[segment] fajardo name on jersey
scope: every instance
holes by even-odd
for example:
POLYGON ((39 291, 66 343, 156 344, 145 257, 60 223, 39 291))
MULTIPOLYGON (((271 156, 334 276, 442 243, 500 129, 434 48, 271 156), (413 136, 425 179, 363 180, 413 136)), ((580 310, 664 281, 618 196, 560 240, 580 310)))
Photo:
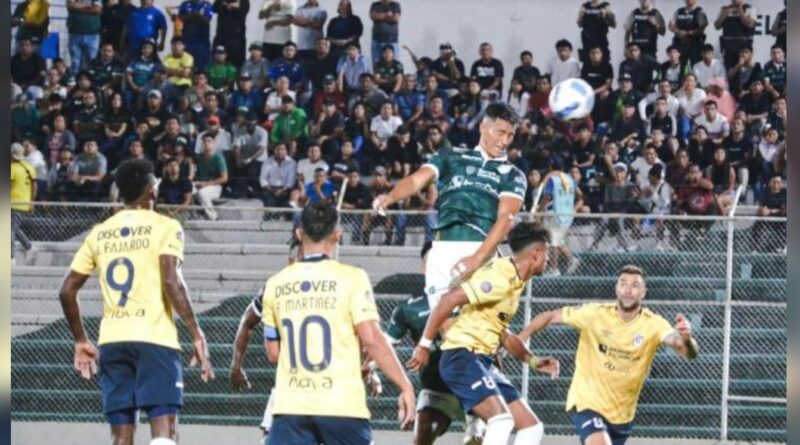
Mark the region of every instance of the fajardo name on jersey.
POLYGON ((150 247, 150 241, 148 237, 152 234, 152 226, 138 226, 136 227, 123 227, 101 231, 97 235, 97 242, 106 241, 103 245, 103 253, 110 254, 146 249, 150 247))

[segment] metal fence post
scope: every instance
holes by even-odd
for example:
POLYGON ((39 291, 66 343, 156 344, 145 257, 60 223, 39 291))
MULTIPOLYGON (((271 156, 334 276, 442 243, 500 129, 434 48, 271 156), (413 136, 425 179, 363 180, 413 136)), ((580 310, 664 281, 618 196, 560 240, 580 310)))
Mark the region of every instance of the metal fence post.
MULTIPOLYGON (((531 313, 532 309, 531 301, 532 295, 532 284, 529 280, 526 287, 524 315, 524 322, 523 326, 527 326, 532 317, 531 313)), ((522 367, 521 389, 523 400, 528 400, 530 370, 529 366, 526 362, 522 367)), ((530 348, 530 337, 526 341, 526 345, 530 348)))

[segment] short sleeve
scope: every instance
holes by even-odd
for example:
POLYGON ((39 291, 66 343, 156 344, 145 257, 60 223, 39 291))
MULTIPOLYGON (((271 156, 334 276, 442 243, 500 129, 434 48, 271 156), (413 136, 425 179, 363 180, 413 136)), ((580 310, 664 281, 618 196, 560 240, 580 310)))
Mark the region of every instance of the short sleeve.
POLYGON ((484 304, 499 301, 507 297, 509 288, 509 282, 508 278, 499 272, 498 262, 494 261, 487 264, 476 271, 469 280, 461 284, 461 288, 465 293, 470 304, 484 304))
POLYGON ((157 27, 160 28, 167 28, 167 26, 166 19, 164 15, 160 10, 156 10, 157 15, 156 13, 157 27))
POLYGON ((566 306, 562 308, 561 313, 563 323, 576 329, 582 330, 589 326, 591 320, 594 316, 598 306, 594 304, 585 304, 580 306, 566 306))
POLYGON ((506 180, 501 183, 500 192, 500 197, 507 196, 515 197, 523 201, 527 190, 527 180, 524 173, 520 170, 514 167, 513 167, 506 177, 506 180))
POLYGON ((202 12, 205 17, 210 20, 211 19, 213 15, 213 11, 212 6, 210 3, 205 3, 202 8, 202 12))
POLYGON ((173 256, 182 261, 184 260, 184 232, 180 224, 176 221, 172 220, 168 225, 163 236, 159 250, 159 255, 166 255, 173 256))
POLYGON ((442 176, 442 174, 445 170, 445 157, 441 153, 437 153, 432 156, 429 159, 422 167, 428 167, 434 170, 437 180, 442 176))
POLYGON ((393 339, 398 341, 402 339, 408 328, 403 311, 403 305, 402 304, 395 307, 391 315, 390 322, 386 333, 393 339))
POLYGON ((379 321, 380 319, 377 308, 372 287, 366 274, 363 270, 359 270, 353 278, 353 283, 350 296, 350 310, 354 326, 366 321, 379 321))
POLYGON ((659 315, 654 315, 653 319, 653 323, 654 335, 658 340, 658 345, 662 344, 668 336, 674 332, 676 332, 673 326, 665 319, 659 315))
POLYGON ((220 174, 227 173, 227 170, 228 171, 226 162, 223 156, 218 154, 215 158, 218 165, 218 169, 220 174))
POLYGON ((263 336, 265 340, 276 341, 280 339, 280 335, 278 329, 279 324, 277 318, 277 314, 275 311, 275 293, 270 285, 270 281, 267 281, 262 293, 261 298, 262 307, 261 314, 261 319, 264 326, 263 336))
POLYGON ((94 238, 94 231, 91 231, 87 236, 79 249, 76 253, 70 267, 71 270, 83 275, 91 275, 97 266, 96 258, 94 254, 95 250, 92 245, 92 241, 94 238))

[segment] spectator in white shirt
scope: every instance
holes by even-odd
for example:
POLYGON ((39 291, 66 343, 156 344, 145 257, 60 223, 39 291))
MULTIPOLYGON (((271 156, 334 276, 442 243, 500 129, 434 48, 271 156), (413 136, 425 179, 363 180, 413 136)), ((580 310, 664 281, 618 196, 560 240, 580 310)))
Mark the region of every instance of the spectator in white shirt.
POLYGON ((693 65, 693 72, 697 79, 698 83, 702 88, 706 87, 711 79, 718 78, 726 79, 727 74, 722 62, 714 58, 714 47, 710 44, 704 44, 702 52, 702 60, 693 65))
POLYGON ((526 115, 528 111, 529 101, 530 96, 528 92, 524 90, 524 86, 521 78, 514 77, 511 82, 511 86, 506 101, 517 113, 521 117, 526 115))
POLYGON ((25 139, 23 142, 25 161, 33 167, 36 173, 37 191, 35 199, 38 199, 44 197, 47 191, 47 174, 48 176, 47 164, 41 150, 40 152, 32 139, 25 139))
POLYGON ((214 138, 215 153, 223 154, 223 156, 227 156, 227 152, 230 151, 232 144, 232 139, 230 133, 222 127, 218 116, 212 116, 207 119, 208 129, 204 132, 200 133, 195 143, 195 153, 199 154, 203 152, 203 144, 202 140, 204 135, 209 134, 214 138))
POLYGON ((663 165, 663 163, 658 157, 656 147, 652 143, 648 143, 643 150, 642 155, 636 158, 630 165, 629 169, 635 176, 635 182, 641 190, 646 186, 649 181, 649 174, 652 168, 656 165, 663 165))
POLYGON ((323 27, 327 18, 327 13, 319 4, 318 0, 308 0, 305 4, 297 8, 293 17, 293 24, 298 27, 297 32, 298 59, 305 61, 314 57, 316 52, 316 41, 323 36, 323 27))
POLYGON ((718 113, 718 104, 713 100, 707 100, 704 105, 704 113, 694 119, 695 126, 702 126, 706 128, 709 138, 716 144, 721 144, 724 138, 730 134, 730 126, 728 120, 722 114, 718 113))
POLYGON ((388 140, 402 124, 402 118, 393 115, 393 107, 391 102, 386 102, 381 106, 380 113, 371 120, 370 129, 371 134, 370 139, 377 149, 382 151, 386 148, 386 144, 388 140))
POLYGON ((692 120, 703 112, 703 105, 706 99, 706 94, 704 90, 700 89, 697 85, 697 80, 696 76, 692 74, 685 75, 685 77, 683 86, 676 95, 677 99, 679 100, 680 108, 687 117, 692 120))
POLYGON ((317 143, 313 143, 308 147, 307 158, 300 160, 297 164, 297 172, 298 180, 302 180, 302 186, 304 187, 314 181, 314 173, 317 168, 323 168, 326 172, 329 170, 329 166, 322 158, 321 148, 317 143))
POLYGON ((287 95, 296 101, 297 99, 296 92, 290 89, 290 82, 289 78, 285 76, 282 76, 277 79, 275 88, 269 89, 267 90, 263 113, 265 116, 266 114, 268 120, 273 121, 278 117, 282 109, 282 98, 287 95))
POLYGON ((285 144, 279 143, 274 148, 274 155, 267 160, 262 166, 260 174, 259 181, 262 191, 261 199, 266 207, 285 207, 288 205, 293 207, 290 200, 291 194, 296 185, 296 180, 297 164, 292 158, 288 157, 288 152, 285 144))
POLYGON ((551 84, 555 86, 562 81, 571 78, 580 78, 581 70, 580 64, 577 59, 572 56, 573 50, 572 44, 568 40, 563 39, 556 42, 557 57, 552 60, 548 68, 548 73, 551 79, 551 84))
POLYGON ((293 5, 291 0, 265 0, 259 12, 258 18, 264 21, 263 47, 264 56, 271 62, 273 62, 282 56, 284 44, 292 38, 291 26, 293 19, 292 15, 293 11, 293 5))
POLYGON ((672 94, 670 81, 662 78, 657 87, 657 91, 650 93, 638 103, 638 110, 641 120, 648 120, 647 107, 654 103, 660 97, 666 97, 669 115, 673 116, 677 116, 680 104, 677 98, 672 94))

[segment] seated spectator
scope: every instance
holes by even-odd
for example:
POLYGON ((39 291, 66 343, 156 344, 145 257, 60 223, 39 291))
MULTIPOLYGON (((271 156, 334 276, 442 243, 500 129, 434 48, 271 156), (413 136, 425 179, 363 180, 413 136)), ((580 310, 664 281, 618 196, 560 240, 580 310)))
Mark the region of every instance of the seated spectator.
MULTIPOLYGON (((627 166, 623 163, 619 162, 613 167, 614 178, 613 182, 605 186, 603 205, 603 213, 628 213, 636 202, 635 187, 627 179, 628 175, 627 166)), ((628 244, 623 232, 623 224, 629 227, 632 220, 620 218, 609 218, 605 223, 599 225, 592 244, 589 250, 595 250, 599 245, 607 231, 616 238, 619 245, 619 250, 624 251, 629 251, 628 244)))
MULTIPOLYGON (((191 204, 193 188, 191 181, 180 174, 180 164, 177 158, 171 158, 165 164, 161 182, 159 183, 157 200, 158 204, 165 205, 178 206, 185 208, 191 204)), ((174 218, 181 209, 170 209, 169 212, 174 218)))
POLYGON ((353 106, 345 125, 344 133, 346 138, 352 140, 358 158, 363 159, 368 150, 370 135, 370 127, 371 121, 367 119, 365 108, 364 104, 358 103, 353 106))
POLYGON ((59 158, 58 162, 53 163, 47 175, 47 182, 48 200, 54 201, 65 202, 74 200, 71 195, 72 191, 72 183, 70 179, 73 161, 73 151, 68 148, 63 148, 59 154, 59 158))
POLYGON ((778 153, 785 149, 786 145, 786 140, 780 141, 778 132, 775 128, 767 127, 762 133, 762 137, 758 147, 758 154, 761 168, 759 181, 762 186, 766 184, 777 172, 775 168, 776 160, 778 153))
POLYGON ((70 186, 69 195, 74 199, 78 201, 95 202, 99 201, 103 194, 103 181, 107 172, 107 163, 106 159, 98 150, 97 142, 93 139, 89 139, 84 142, 83 151, 70 166, 69 174, 70 186))
MULTIPOLYGON (((364 245, 369 245, 372 228, 376 225, 383 225, 385 237, 383 245, 392 245, 393 234, 394 230, 394 218, 392 215, 382 216, 375 213, 371 213, 364 216, 362 228, 361 241, 364 245)), ((393 187, 390 182, 385 168, 381 166, 376 166, 373 171, 372 180, 368 186, 370 196, 369 201, 372 202, 376 197, 390 192, 393 187)), ((395 208, 390 208, 390 210, 395 210, 395 208)))
POLYGON ((252 79, 249 73, 246 72, 239 75, 237 86, 238 88, 232 93, 228 102, 228 106, 232 115, 241 108, 246 108, 253 111, 254 119, 264 103, 264 98, 261 91, 254 88, 252 79))
POLYGON ((692 72, 696 76, 698 84, 702 88, 707 88, 711 80, 716 79, 727 80, 727 74, 724 66, 720 60, 714 58, 714 49, 713 45, 705 44, 702 50, 702 60, 701 60, 694 64, 692 72))
POLYGON ((675 93, 680 105, 680 109, 679 114, 684 122, 682 130, 679 127, 679 136, 685 140, 690 132, 689 123, 703 112, 703 105, 706 100, 706 95, 705 91, 697 87, 697 78, 692 74, 684 76, 684 83, 682 89, 675 93))
POLYGON ((374 84, 373 77, 371 73, 363 73, 360 78, 361 88, 356 92, 349 95, 348 108, 352 110, 356 103, 364 103, 366 115, 370 120, 379 113, 383 104, 389 101, 389 97, 380 89, 374 84))
POLYGON ((633 100, 627 100, 623 103, 622 112, 619 118, 615 119, 613 124, 607 137, 623 146, 631 146, 644 139, 645 131, 644 124, 636 113, 636 102, 633 100))
POLYGON ((747 93, 753 80, 763 78, 761 73, 762 69, 760 63, 754 61, 752 48, 746 47, 739 50, 739 58, 738 63, 729 70, 727 74, 728 82, 730 90, 733 95, 741 98, 747 93))
POLYGON ((325 200, 333 202, 335 198, 336 191, 332 183, 328 180, 326 168, 318 167, 320 168, 315 169, 312 182, 306 185, 300 196, 300 204, 304 206, 317 203, 321 200, 325 200))
POLYGON ((361 76, 372 72, 366 57, 362 54, 358 45, 353 42, 347 45, 346 56, 340 59, 336 69, 338 90, 346 94, 354 93, 360 89, 361 85, 361 76))
POLYGON ((275 88, 271 88, 266 91, 266 98, 263 109, 263 113, 267 120, 274 122, 280 113, 282 108, 282 100, 284 96, 289 96, 296 100, 296 92, 290 89, 290 83, 288 77, 284 76, 279 77, 275 83, 275 88))
POLYGON ((317 92, 323 90, 323 82, 326 77, 331 76, 335 79, 337 73, 336 69, 339 61, 339 57, 331 52, 331 43, 329 38, 325 37, 319 37, 315 44, 315 52, 313 56, 304 61, 304 72, 306 73, 312 92, 317 92))
POLYGON ((347 98, 342 92, 337 89, 336 78, 332 75, 326 75, 322 81, 322 88, 316 91, 313 97, 313 109, 312 111, 314 116, 319 116, 323 110, 323 104, 326 99, 330 98, 336 106, 337 110, 343 112, 347 109, 347 98))
POLYGON ((318 168, 322 168, 327 172, 329 169, 329 164, 322 159, 320 146, 313 142, 307 147, 307 157, 297 162, 297 179, 304 187, 309 184, 314 180, 314 173, 318 168))
MULTIPOLYGON (((466 74, 465 66, 461 60, 457 58, 455 51, 450 43, 446 42, 439 45, 440 56, 435 60, 433 60, 430 66, 430 77, 435 77, 439 87, 447 94, 452 91, 456 91, 458 83, 466 74)), ((422 84, 418 77, 418 84, 424 86, 428 83, 422 84)))
POLYGON ((648 57, 643 57, 639 45, 634 42, 630 42, 626 45, 625 58, 621 63, 618 71, 620 75, 627 73, 630 74, 634 89, 641 94, 647 94, 651 89, 652 85, 655 80, 655 73, 659 73, 659 67, 655 61, 648 57))
POLYGON ((23 145, 24 161, 26 162, 32 167, 35 172, 36 182, 36 194, 33 198, 37 201, 43 200, 47 193, 47 163, 43 154, 37 147, 35 141, 32 139, 28 138, 23 140, 22 147, 23 145))
POLYGON ((194 57, 188 52, 181 37, 173 37, 171 41, 171 52, 168 56, 164 58, 163 65, 166 71, 168 87, 166 88, 165 95, 170 103, 183 95, 188 87, 192 85, 192 71, 194 70, 195 62, 194 57))
POLYGON ((532 209, 534 206, 534 200, 538 194, 538 190, 542 185, 542 181, 543 177, 540 170, 535 169, 531 169, 528 173, 527 178, 528 182, 524 203, 525 209, 528 210, 532 209))
POLYGON ((523 151, 523 155, 530 161, 531 168, 543 171, 549 167, 550 157, 557 156, 563 157, 567 155, 570 147, 570 142, 560 133, 556 130, 552 120, 547 119, 541 125, 537 134, 530 145, 529 149, 523 151))
POLYGON ((523 90, 529 93, 533 93, 536 87, 536 83, 541 74, 540 70, 535 66, 533 65, 534 59, 533 55, 529 50, 525 50, 520 53, 520 60, 521 64, 514 69, 512 77, 520 80, 523 85, 523 90))
POLYGON ((232 128, 232 149, 233 161, 229 168, 232 179, 232 185, 234 196, 256 196, 260 194, 259 176, 261 172, 263 163, 267 158, 268 133, 264 128, 257 124, 257 119, 255 113, 245 107, 240 107, 237 113, 237 119, 232 128))
POLYGON ((771 60, 764 65, 763 71, 763 75, 766 91, 772 95, 776 99, 782 96, 785 92, 787 77, 785 58, 785 52, 780 46, 774 45, 771 50, 771 60))
POLYGON ((715 101, 717 104, 717 111, 730 122, 733 118, 738 105, 737 100, 727 91, 727 84, 725 80, 721 78, 714 78, 709 81, 706 87, 706 99, 715 101))
MULTIPOLYGON (((656 130, 674 137, 677 133, 677 121, 674 115, 669 112, 668 99, 664 97, 660 97, 655 100, 654 111, 649 119, 647 127, 647 133, 651 133, 656 130)), ((640 111, 641 109, 641 102, 640 103, 640 111)))
POLYGON ((360 171, 359 163, 355 157, 354 148, 351 140, 344 140, 342 143, 340 156, 332 162, 331 175, 331 180, 336 183, 337 187, 341 185, 342 181, 346 180, 349 172, 355 170, 360 171))
POLYGON ((285 144, 278 144, 273 149, 274 154, 267 161, 262 164, 259 180, 262 192, 261 197, 265 207, 297 207, 299 203, 290 201, 292 191, 297 183, 297 164, 292 158, 288 157, 288 152, 285 144))
POLYGON ((662 161, 658 158, 655 145, 649 144, 644 147, 641 157, 640 156, 630 164, 630 171, 634 179, 634 184, 638 186, 641 190, 648 184, 650 171, 657 165, 663 165, 662 161))
POLYGON ((12 105, 11 121, 12 141, 21 141, 24 137, 37 138, 41 127, 40 122, 40 115, 34 102, 29 100, 25 93, 18 95, 16 103, 12 105))
POLYGON ((225 159, 220 153, 216 152, 214 136, 207 133, 202 135, 200 140, 202 148, 201 152, 197 157, 197 170, 194 183, 195 190, 195 198, 199 205, 201 205, 208 219, 214 221, 218 219, 218 213, 214 207, 213 200, 219 199, 222 194, 222 188, 228 181, 228 169, 225 159))
POLYGON ((507 103, 514 109, 519 116, 525 116, 528 111, 529 100, 530 96, 524 89, 521 79, 514 78, 511 82, 511 86, 505 101, 507 103))
MULTIPOLYGON (((613 142, 607 142, 603 148, 602 155, 596 157, 594 169, 595 170, 595 174, 592 179, 601 186, 604 186, 614 182, 615 175, 614 170, 614 166, 620 162, 619 151, 619 145, 613 142)), ((602 198, 598 201, 602 201, 602 198)))
POLYGON ((479 51, 480 58, 473 63, 470 72, 470 77, 477 79, 480 85, 482 90, 491 89, 502 93, 503 87, 504 68, 501 61, 493 57, 493 48, 490 43, 485 42, 480 44, 479 51))
POLYGON ((132 125, 132 118, 125 105, 122 95, 115 91, 110 97, 108 104, 103 113, 104 130, 105 141, 100 145, 100 150, 107 158, 109 162, 109 168, 115 169, 119 162, 117 155, 121 151, 125 136, 129 133, 132 125))
POLYGON ((712 164, 705 169, 705 178, 712 182, 717 207, 719 211, 720 215, 727 215, 730 207, 733 203, 736 185, 736 174, 730 162, 727 158, 727 153, 723 147, 717 147, 714 151, 714 160, 712 164))
MULTIPOLYGON (((102 46, 97 57, 92 60, 89 65, 89 71, 95 79, 96 83, 104 98, 109 98, 114 91, 119 92, 122 85, 122 79, 125 71, 125 67, 122 62, 117 56, 114 47, 111 43, 105 43, 102 46)), ((57 70, 56 74, 60 80, 57 70)))
POLYGON ((33 44, 30 38, 23 38, 19 44, 19 52, 11 58, 11 79, 24 90, 33 85, 42 85, 45 77, 46 66, 46 62, 39 54, 35 52, 33 44))
POLYGON ((410 74, 405 74, 403 78, 402 88, 394 95, 394 114, 400 117, 408 126, 413 127, 422 116, 424 105, 424 95, 417 90, 416 79, 414 75, 410 74))
POLYGON ((254 41, 249 44, 248 50, 250 55, 245 61, 240 70, 240 76, 245 73, 249 74, 253 82, 254 89, 262 91, 270 85, 269 72, 270 63, 263 55, 263 43, 258 41, 254 41))
POLYGON ((327 98, 323 104, 323 111, 311 124, 311 135, 322 148, 324 158, 331 164, 340 157, 341 152, 340 148, 345 126, 345 119, 341 112, 339 112, 333 98, 327 98))
POLYGON ((571 161, 569 167, 575 166, 581 169, 582 175, 587 176, 590 174, 589 169, 593 170, 596 155, 598 148, 595 142, 592 134, 586 125, 580 125, 577 130, 578 136, 577 140, 573 143, 571 151, 571 161))
POLYGON ((431 157, 442 149, 453 147, 450 142, 438 125, 428 125, 426 134, 427 136, 423 142, 420 154, 420 162, 423 164, 429 161, 430 157, 431 157))
POLYGON ((773 103, 773 106, 767 118, 766 124, 771 127, 775 128, 778 132, 782 140, 787 130, 787 120, 788 116, 787 111, 787 102, 786 97, 778 97, 773 103))
POLYGON ((669 81, 672 91, 676 91, 683 85, 684 75, 692 73, 692 68, 687 59, 682 57, 680 50, 677 46, 672 45, 667 48, 667 54, 668 58, 666 62, 662 63, 660 67, 660 77, 661 81, 669 81))
POLYGON ((67 96, 68 91, 66 87, 62 85, 59 72, 53 68, 47 70, 45 82, 42 88, 43 95, 48 98, 52 95, 57 95, 65 99, 67 96))
POLYGON ((715 147, 713 141, 709 138, 707 130, 701 126, 695 127, 693 136, 689 142, 687 149, 691 163, 699 166, 703 170, 713 162, 713 155, 715 147))
POLYGON ((210 91, 205 94, 205 106, 200 112, 196 114, 196 123, 200 132, 208 130, 210 120, 213 116, 221 126, 228 126, 230 120, 227 112, 221 107, 220 100, 220 94, 214 91, 210 91))
POLYGON ((282 143, 287 145, 290 157, 295 157, 299 147, 302 147, 308 137, 308 120, 305 111, 301 108, 296 106, 293 98, 287 95, 282 98, 282 109, 280 114, 275 120, 271 130, 270 138, 270 142, 274 144, 282 143))
POLYGON ((226 93, 231 91, 238 76, 238 69, 231 63, 227 60, 227 49, 223 46, 219 45, 214 48, 213 53, 212 61, 205 67, 208 83, 214 90, 226 93))
MULTIPOLYGON (((579 168, 573 166, 570 170, 570 174, 576 186, 575 195, 574 214, 588 214, 592 213, 592 209, 588 202, 587 197, 590 197, 588 182, 583 180, 584 179, 579 168)), ((529 174, 529 184, 530 182, 530 172, 529 174)))
MULTIPOLYGON (((787 223, 776 221, 755 221, 753 228, 753 243, 751 247, 753 251, 772 252, 778 252, 785 251, 786 247, 786 232, 787 223)), ((787 217, 787 195, 783 179, 776 175, 769 180, 768 188, 759 200, 757 215, 761 217, 787 217)))
POLYGON ((561 82, 567 79, 580 77, 581 70, 581 66, 577 59, 573 57, 573 46, 568 40, 562 39, 556 42, 556 48, 557 56, 551 60, 547 70, 548 79, 553 85, 557 85, 561 82))
POLYGON ((141 45, 140 53, 138 57, 130 61, 126 68, 125 79, 125 87, 124 91, 127 103, 131 106, 139 102, 139 96, 143 94, 145 86, 151 81, 156 70, 161 64, 156 51, 155 42, 151 40, 147 40, 141 45))
POLYGON ((434 77, 428 77, 427 84, 423 93, 424 95, 424 110, 426 111, 429 109, 434 98, 439 98, 443 101, 443 106, 446 110, 449 106, 449 99, 446 92, 442 89, 440 87, 436 78, 434 77))
POLYGON ((750 84, 749 94, 745 94, 742 98, 739 104, 739 110, 744 111, 746 115, 745 121, 748 127, 748 131, 753 135, 758 134, 762 129, 772 107, 772 97, 765 91, 763 79, 759 78, 755 78, 750 84))
MULTIPOLYGON (((445 129, 451 128, 453 120, 447 113, 442 97, 434 97, 431 101, 429 107, 423 112, 423 123, 426 125, 435 124, 440 125, 445 129)), ((472 131, 475 125, 478 125, 478 115, 467 125, 467 130, 472 131)), ((494 101, 498 101, 498 93, 494 90, 485 90, 494 96, 494 101)))
POLYGON ((420 165, 419 152, 420 144, 414 139, 408 126, 403 125, 398 128, 393 136, 388 139, 387 143, 389 156, 392 164, 389 170, 391 176, 401 178, 407 176, 420 165))
POLYGON ((230 133, 222 127, 219 117, 215 116, 211 116, 207 120, 208 127, 206 131, 200 133, 194 147, 195 154, 201 154, 203 151, 203 144, 202 140, 205 135, 208 135, 212 137, 214 142, 214 153, 229 156, 228 152, 232 149, 232 138, 230 133))
MULTIPOLYGON (((371 205, 371 196, 368 188, 361 180, 358 170, 349 170, 346 174, 347 185, 342 202, 342 209, 349 210, 358 210, 369 209, 371 205)), ((361 234, 357 231, 353 238, 359 238, 361 234)), ((361 225, 357 226, 360 230, 361 225)))
POLYGON ((507 157, 508 161, 514 165, 526 175, 529 171, 530 167, 527 160, 521 156, 521 150, 518 146, 512 145, 507 149, 507 157))
POLYGON ((712 215, 717 213, 715 205, 715 199, 713 191, 714 186, 711 181, 703 177, 702 172, 699 166, 695 164, 690 164, 683 183, 678 184, 674 184, 675 194, 675 213, 679 215, 712 215))
POLYGON ((204 71, 198 71, 193 74, 193 84, 188 88, 184 94, 184 98, 188 101, 188 106, 196 113, 201 113, 207 105, 207 98, 213 93, 216 99, 215 89, 208 84, 208 77, 204 71))
POLYGON ((753 157, 754 147, 752 139, 746 136, 746 128, 743 120, 737 118, 732 121, 730 134, 722 142, 722 147, 724 147, 727 153, 727 157, 734 169, 739 172, 740 182, 746 185, 749 172, 743 173, 742 169, 747 170, 753 157))
POLYGON ((60 152, 66 148, 73 149, 76 147, 76 139, 72 132, 66 128, 66 120, 63 114, 58 114, 54 120, 53 129, 47 137, 45 141, 45 156, 48 161, 48 165, 53 166, 57 164, 60 160, 60 152))
POLYGON ((641 119, 646 121, 649 118, 646 116, 652 116, 652 113, 648 114, 647 110, 648 106, 652 105, 661 97, 665 98, 668 114, 673 117, 677 116, 680 106, 678 99, 672 94, 673 89, 669 81, 665 80, 660 80, 655 91, 649 94, 639 101, 638 106, 638 111, 641 119))
POLYGON ((618 82, 618 89, 612 92, 610 99, 606 103, 612 108, 603 114, 596 110, 595 113, 601 116, 606 120, 610 114, 612 122, 621 117, 623 106, 626 102, 633 102, 638 105, 644 95, 635 89, 630 73, 621 73, 618 82))
MULTIPOLYGON (((186 141, 187 139, 186 135, 182 134, 181 135, 179 122, 177 117, 170 115, 166 121, 165 130, 161 138, 159 139, 158 144, 156 160, 163 165, 163 163, 177 155, 176 143, 180 139, 186 141)), ((160 168, 155 170, 162 170, 160 168)))
POLYGON ((529 104, 529 110, 538 112, 545 115, 550 115, 551 113, 549 106, 549 97, 552 87, 551 80, 549 75, 544 75, 537 79, 535 91, 531 94, 529 104))
POLYGON ((727 119, 722 115, 717 112, 717 102, 708 99, 704 105, 704 113, 694 119, 695 126, 701 126, 705 128, 709 138, 715 144, 721 144, 724 138, 728 136, 730 132, 730 126, 727 119))
POLYGON ((172 107, 174 100, 175 93, 170 91, 172 88, 168 81, 167 68, 163 65, 157 65, 151 78, 143 87, 138 100, 135 104, 131 105, 139 109, 146 107, 146 101, 151 91, 156 91, 162 95, 163 103, 163 108, 172 107))
POLYGON ((385 44, 381 50, 381 59, 374 67, 374 80, 377 86, 389 96, 399 91, 402 85, 404 69, 402 63, 395 59, 394 48, 391 44, 385 44))
MULTIPOLYGON (((648 176, 648 181, 640 186, 639 204, 643 211, 650 215, 661 216, 670 214, 672 209, 672 197, 673 191, 671 187, 663 178, 663 165, 657 164, 650 169, 648 176)), ((656 250, 663 250, 663 245, 665 229, 664 218, 656 218, 656 235, 657 239, 656 250)))
POLYGON ((79 144, 80 145, 89 140, 99 141, 103 136, 104 125, 102 112, 98 106, 97 97, 94 91, 88 91, 83 94, 82 106, 79 111, 75 114, 72 124, 73 131, 79 144))
POLYGON ((145 108, 139 111, 134 118, 136 122, 147 122, 151 131, 153 139, 157 141, 161 139, 166 129, 166 123, 171 115, 166 109, 161 92, 157 90, 151 90, 147 95, 147 102, 145 108))

